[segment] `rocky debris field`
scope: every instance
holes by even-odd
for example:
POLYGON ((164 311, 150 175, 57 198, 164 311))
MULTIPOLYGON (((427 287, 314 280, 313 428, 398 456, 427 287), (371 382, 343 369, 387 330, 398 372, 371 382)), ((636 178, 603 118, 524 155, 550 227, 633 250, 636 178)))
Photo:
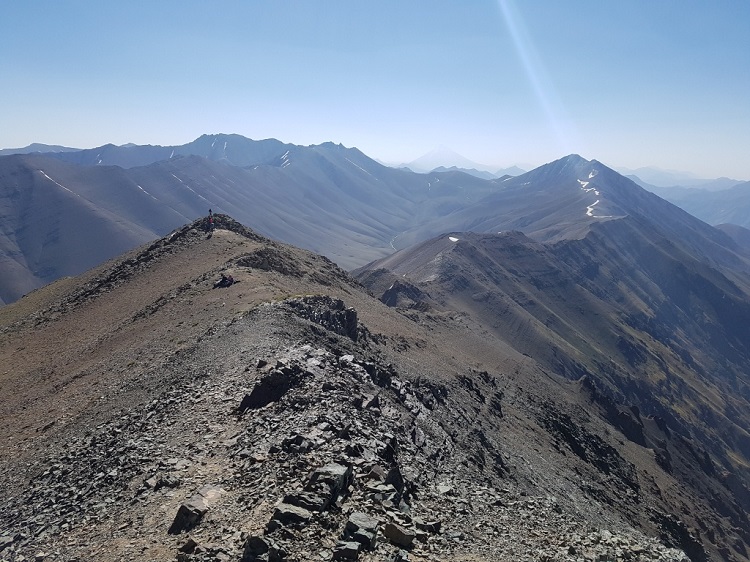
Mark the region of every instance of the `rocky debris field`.
POLYGON ((173 355, 144 374, 141 388, 128 381, 119 388, 121 408, 110 412, 106 397, 90 419, 105 420, 92 425, 78 419, 75 432, 54 434, 33 461, 2 465, 0 477, 0 558, 3 562, 116 560, 241 561, 383 560, 646 561, 686 561, 687 556, 625 526, 609 530, 584 519, 568 503, 518 480, 491 443, 464 439, 443 421, 455 416, 453 390, 429 378, 408 376, 378 352, 375 336, 357 321, 356 311, 329 297, 300 297, 261 306, 212 330, 194 346, 173 355), (489 469, 476 465, 480 455, 489 469))

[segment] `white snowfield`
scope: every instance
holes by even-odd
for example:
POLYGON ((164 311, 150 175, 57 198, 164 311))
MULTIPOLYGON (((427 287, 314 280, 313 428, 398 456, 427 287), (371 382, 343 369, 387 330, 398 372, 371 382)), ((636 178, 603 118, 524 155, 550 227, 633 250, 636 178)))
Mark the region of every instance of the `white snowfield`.
POLYGON ((593 204, 587 207, 586 215, 590 217, 595 217, 595 215, 593 215, 593 210, 596 205, 601 201, 597 199, 593 204))
POLYGON ((460 238, 452 237, 453 236, 449 237, 449 240, 453 242, 457 242, 459 239, 460 238))
POLYGON ((281 156, 281 160, 283 160, 281 167, 284 168, 291 164, 291 162, 289 159, 289 150, 288 150, 281 156))
POLYGON ((80 195, 74 192, 68 188, 56 181, 50 177, 42 170, 38 170, 44 177, 58 186, 72 194, 78 197, 80 197, 80 195))
MULTIPOLYGON (((594 215, 594 208, 602 201, 598 198, 595 202, 587 206, 586 211, 586 216, 593 218, 613 218, 613 215, 594 215)), ((600 192, 594 187, 589 188, 590 181, 588 181, 577 179, 580 185, 582 190, 588 193, 593 191, 594 195, 598 197, 600 196, 600 192)), ((588 176, 588 180, 590 180, 596 176, 598 172, 596 170, 592 170, 588 176)))
POLYGON ((586 214, 587 216, 593 218, 614 218, 614 216, 612 215, 595 215, 594 212, 594 207, 600 203, 601 202, 598 198, 594 203, 588 206, 587 205, 586 214))
POLYGON ((582 189, 586 192, 590 192, 593 191, 596 196, 600 195, 599 191, 592 187, 593 188, 587 188, 587 187, 590 182, 581 180, 577 180, 580 184, 582 189))

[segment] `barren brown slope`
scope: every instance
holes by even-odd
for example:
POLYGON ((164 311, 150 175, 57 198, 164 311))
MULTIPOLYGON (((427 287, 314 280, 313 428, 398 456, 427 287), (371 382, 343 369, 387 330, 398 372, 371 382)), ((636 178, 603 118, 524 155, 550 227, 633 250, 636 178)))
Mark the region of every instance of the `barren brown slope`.
MULTIPOLYGON (((88 399, 96 399, 99 385, 108 385, 139 374, 142 367, 193 342, 218 322, 225 321, 261 303, 301 293, 315 285, 300 268, 296 274, 267 279, 268 272, 233 266, 234 259, 279 261, 281 267, 294 268, 293 260, 269 241, 258 236, 247 238, 230 230, 218 229, 210 239, 199 228, 185 228, 143 250, 138 249, 120 259, 107 263, 79 278, 68 278, 32 293, 16 306, 3 308, 0 317, 3 321, 1 363, 6 366, 1 376, 4 390, 11 395, 2 403, 4 420, 19 407, 24 411, 32 402, 52 419, 65 420, 83 408, 88 399), (238 285, 223 291, 209 290, 221 271, 234 272, 238 285), (127 366, 130 372, 116 373, 108 371, 107 365, 127 366), (37 395, 40 387, 56 389, 48 398, 37 395), (38 406, 40 400, 49 404, 38 406)), ((15 415, 2 430, 3 443, 26 437, 25 431, 35 431, 33 424, 15 425, 24 421, 15 415)), ((298 266, 313 275, 312 261, 332 270, 336 267, 323 258, 310 254, 298 266)))
POLYGON ((694 534, 664 509, 657 493, 676 489, 678 483, 660 471, 652 453, 624 439, 602 419, 586 410, 590 391, 553 374, 488 334, 467 315, 444 310, 398 311, 385 307, 327 259, 265 239, 221 215, 216 232, 208 239, 198 222, 76 279, 64 280, 3 309, 0 336, 1 377, 0 555, 3 559, 106 560, 308 560, 347 556, 365 560, 393 560, 405 548, 410 560, 492 560, 610 558, 626 553, 632 559, 681 560, 683 555, 663 544, 687 549, 695 561, 707 558, 694 534), (220 271, 228 271, 240 282, 226 289, 211 288, 220 271), (193 521, 179 521, 180 505, 208 507, 193 521), (355 513, 366 514, 369 536, 347 531, 347 522, 364 520, 355 513), (338 542, 344 534, 359 547, 338 542))

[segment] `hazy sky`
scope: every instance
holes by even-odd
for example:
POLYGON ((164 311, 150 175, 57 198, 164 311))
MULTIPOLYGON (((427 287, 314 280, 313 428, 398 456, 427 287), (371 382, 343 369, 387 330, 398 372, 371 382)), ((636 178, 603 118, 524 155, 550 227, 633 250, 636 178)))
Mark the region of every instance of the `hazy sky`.
POLYGON ((204 133, 237 133, 254 139, 273 138, 297 144, 340 142, 387 162, 408 162, 441 145, 483 164, 535 166, 574 152, 613 166, 649 166, 690 171, 704 177, 750 178, 750 0, 569 0, 288 0, 22 1, 0 0, 0 148, 21 147, 34 142, 91 148, 105 143, 184 144, 204 133))

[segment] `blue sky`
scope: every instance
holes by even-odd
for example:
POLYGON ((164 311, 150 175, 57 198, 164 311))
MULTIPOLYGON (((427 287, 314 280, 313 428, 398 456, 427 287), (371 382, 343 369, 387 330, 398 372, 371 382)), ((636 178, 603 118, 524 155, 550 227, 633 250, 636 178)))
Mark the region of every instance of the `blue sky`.
POLYGON ((750 4, 747 0, 692 1, 688 0, 559 1, 555 0, 397 0, 117 1, 0 1, 0 148, 20 147, 34 142, 91 148, 105 143, 184 144, 204 133, 236 133, 257 139, 272 137, 299 145, 332 141, 358 147, 370 156, 393 163, 411 161, 441 144, 482 164, 535 166, 574 152, 612 166, 651 166, 692 172, 702 177, 726 176, 750 180, 750 4))

